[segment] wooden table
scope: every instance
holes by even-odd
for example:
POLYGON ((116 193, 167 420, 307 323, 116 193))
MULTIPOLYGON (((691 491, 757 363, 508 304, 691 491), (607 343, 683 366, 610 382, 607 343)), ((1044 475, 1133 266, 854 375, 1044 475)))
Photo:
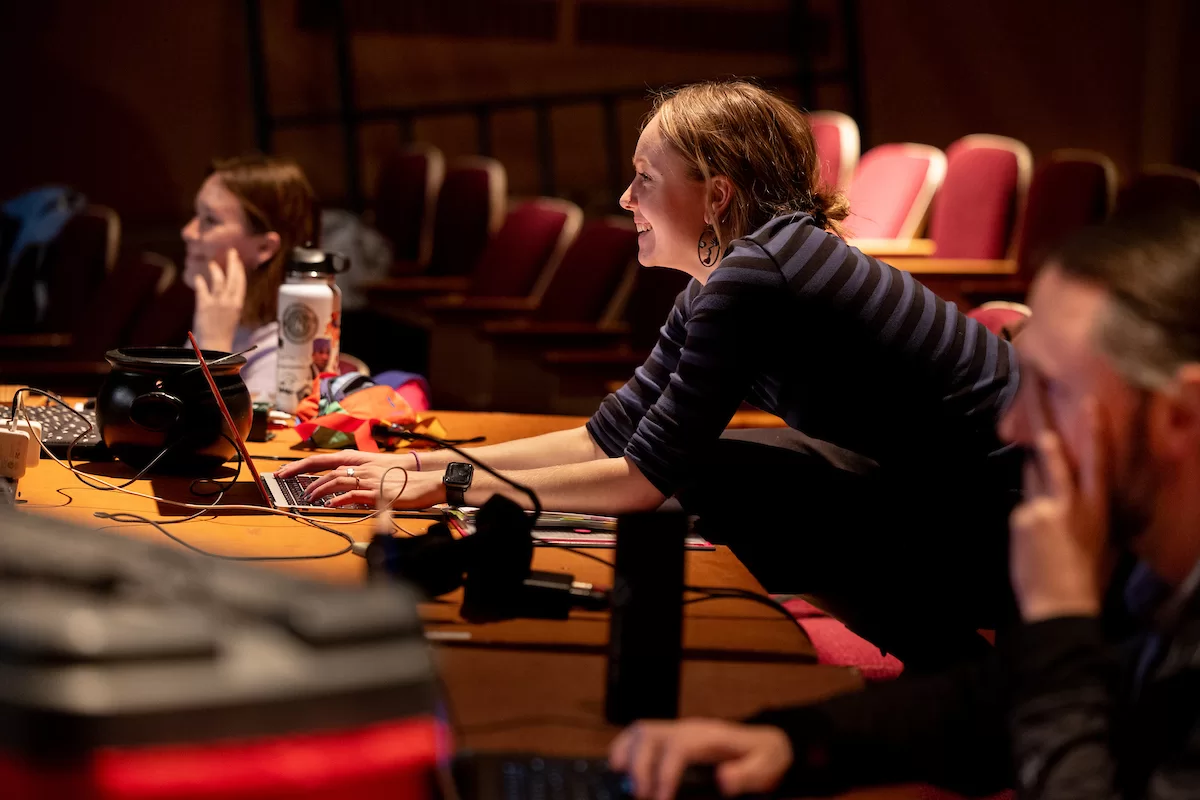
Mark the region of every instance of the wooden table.
MULTIPOLYGON (((437 646, 450 703, 460 729, 461 744, 476 748, 538 749, 556 753, 601 755, 615 730, 603 722, 603 679, 608 628, 607 613, 576 612, 566 621, 517 620, 483 625, 467 624, 459 615, 456 595, 422 606, 422 615, 437 646)), ((682 712, 738 717, 769 704, 804 701, 861 685, 855 671, 813 665, 812 646, 796 623, 759 604, 738 600, 718 600, 686 606, 682 712)), ((178 518, 192 512, 145 498, 89 488, 52 461, 44 460, 20 481, 22 509, 140 538, 161 539, 161 534, 146 524, 123 524, 94 518, 95 511, 126 511, 152 518, 178 518)), ((207 513, 192 521, 172 526, 172 533, 206 550, 233 555, 299 555, 336 551, 344 543, 330 534, 283 517, 232 511, 207 513)), ((438 412, 451 437, 486 436, 489 443, 581 425, 583 418, 438 412)), ((711 552, 688 552, 686 566, 688 584, 733 587, 759 592, 763 589, 725 547, 711 552)), ((535 548, 534 568, 570 572, 578 579, 602 585, 611 583, 609 568, 565 549, 535 548)), ((327 580, 359 581, 366 569, 362 558, 348 554, 329 559, 275 563, 277 567, 327 580)), ((303 455, 293 431, 278 431, 274 441, 248 445, 260 471, 274 470, 281 462, 257 457, 303 455)), ((187 478, 158 477, 133 484, 131 490, 189 501, 187 478)), ((132 473, 120 463, 83 464, 84 471, 116 481, 132 473)), ((223 502, 260 503, 245 473, 223 502)), ((344 530, 359 541, 371 538, 371 522, 346 525, 344 530)), ((428 521, 397 520, 410 533, 421 533, 428 521)), ((613 551, 595 549, 586 551, 607 560, 613 551)))

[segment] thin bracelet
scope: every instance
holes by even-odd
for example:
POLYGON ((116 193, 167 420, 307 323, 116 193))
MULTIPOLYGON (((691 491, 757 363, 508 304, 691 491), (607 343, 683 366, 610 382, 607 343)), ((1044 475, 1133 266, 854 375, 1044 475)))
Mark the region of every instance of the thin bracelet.
POLYGON ((421 471, 421 467, 419 457, 415 451, 410 450, 410 453, 414 456, 415 466, 415 471, 421 471))

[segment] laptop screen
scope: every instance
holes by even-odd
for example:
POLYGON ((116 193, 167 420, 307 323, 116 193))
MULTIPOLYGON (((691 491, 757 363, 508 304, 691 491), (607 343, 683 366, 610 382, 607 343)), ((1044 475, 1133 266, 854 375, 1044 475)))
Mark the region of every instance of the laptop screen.
POLYGON ((217 404, 232 435, 236 447, 243 461, 250 471, 255 485, 267 507, 274 508, 275 506, 248 451, 246 444, 235 423, 209 369, 196 340, 193 334, 189 330, 188 337, 195 351, 204 375, 217 404))

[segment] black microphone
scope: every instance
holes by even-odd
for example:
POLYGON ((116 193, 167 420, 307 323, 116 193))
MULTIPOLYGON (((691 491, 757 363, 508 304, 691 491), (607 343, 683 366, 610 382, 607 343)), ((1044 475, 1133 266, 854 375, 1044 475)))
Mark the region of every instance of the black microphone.
POLYGON ((562 573, 531 570, 533 547, 532 527, 542 508, 536 493, 441 439, 424 434, 403 431, 405 438, 428 441, 445 447, 528 496, 535 511, 529 515, 509 498, 495 494, 475 514, 475 533, 455 540, 445 522, 434 524, 426 535, 404 538, 377 533, 366 550, 369 577, 389 576, 413 583, 432 598, 465 586, 461 615, 470 622, 484 622, 518 618, 566 619, 572 609, 603 610, 609 607, 610 593, 562 573))

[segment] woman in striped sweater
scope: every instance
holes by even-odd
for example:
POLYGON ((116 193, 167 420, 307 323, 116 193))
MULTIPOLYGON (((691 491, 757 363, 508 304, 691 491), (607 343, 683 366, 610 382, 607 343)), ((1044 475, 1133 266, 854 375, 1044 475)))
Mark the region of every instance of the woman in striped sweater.
MULTIPOLYGON (((997 457, 996 420, 1016 392, 1018 376, 1012 348, 911 278, 847 245, 839 225, 849 212, 843 197, 821 184, 815 146, 806 117, 785 100, 746 82, 695 84, 658 98, 635 149, 633 180, 620 201, 638 226, 640 263, 679 269, 693 276, 670 312, 649 360, 581 428, 480 448, 472 453, 537 491, 545 508, 600 513, 653 509, 674 496, 700 517, 708 537, 726 542, 770 590, 819 593, 863 635, 916 665, 940 663, 980 646, 975 629, 993 624, 1006 607, 1005 520, 1020 475, 997 457), (743 401, 780 416, 791 429, 722 439, 724 428, 743 401)), ((383 470, 396 464, 417 470, 396 506, 425 507, 448 499, 441 479, 452 456, 378 455, 344 452, 307 458, 279 472, 333 469, 311 489, 315 497, 341 490, 340 503, 373 502, 383 470)), ((462 500, 476 506, 496 492, 524 500, 507 486, 477 471, 462 500)))

